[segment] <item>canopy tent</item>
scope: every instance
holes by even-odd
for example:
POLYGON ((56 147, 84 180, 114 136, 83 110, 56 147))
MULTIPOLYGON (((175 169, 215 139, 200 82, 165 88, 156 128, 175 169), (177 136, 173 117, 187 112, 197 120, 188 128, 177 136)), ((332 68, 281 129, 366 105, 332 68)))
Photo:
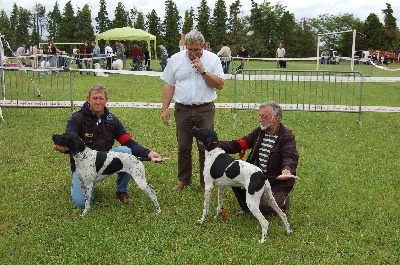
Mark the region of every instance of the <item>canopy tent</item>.
POLYGON ((98 42, 98 40, 104 40, 108 41, 113 40, 143 40, 147 42, 148 50, 150 54, 150 59, 151 57, 150 41, 154 41, 154 54, 157 61, 157 54, 156 37, 153 35, 143 30, 128 27, 124 27, 122 28, 115 28, 104 32, 100 34, 96 35, 96 42, 98 42))

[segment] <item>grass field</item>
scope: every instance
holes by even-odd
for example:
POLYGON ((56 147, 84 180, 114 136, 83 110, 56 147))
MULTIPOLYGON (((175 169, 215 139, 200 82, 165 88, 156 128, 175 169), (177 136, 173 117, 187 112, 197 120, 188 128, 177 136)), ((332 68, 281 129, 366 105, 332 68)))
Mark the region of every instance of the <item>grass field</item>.
MULTIPOLYGON (((63 132, 70 109, 8 108, 2 107, 5 123, 0 122, 0 194, 1 198, 0 227, 0 263, 5 264, 398 264, 400 260, 400 211, 398 203, 400 199, 400 183, 398 175, 400 171, 399 145, 400 118, 398 113, 367 112, 362 114, 362 127, 356 121, 357 115, 353 113, 327 113, 284 111, 283 121, 296 135, 298 149, 300 156, 298 171, 300 178, 291 194, 292 206, 288 219, 294 231, 293 235, 287 236, 279 217, 267 217, 270 224, 266 244, 260 245, 261 229, 257 220, 252 215, 236 216, 239 207, 231 190, 226 191, 227 220, 212 219, 216 206, 216 189, 213 193, 212 214, 202 226, 195 222, 201 217, 203 200, 198 179, 198 157, 194 155, 193 185, 179 193, 170 190, 177 182, 177 148, 174 122, 167 128, 160 121, 160 110, 116 108, 111 109, 123 122, 136 141, 171 159, 162 164, 145 163, 147 180, 156 188, 163 215, 157 216, 153 204, 131 181, 129 188, 134 201, 128 205, 121 204, 115 196, 115 176, 98 183, 95 192, 96 201, 86 218, 79 218, 80 210, 73 207, 70 201, 71 176, 68 157, 52 150, 51 134, 63 132)), ((84 100, 90 84, 102 82, 110 89, 110 101, 161 102, 163 84, 158 77, 117 76, 101 79, 91 77, 74 78, 75 100, 84 100)), ((216 129, 221 140, 239 138, 257 127, 257 111, 242 111, 238 113, 238 123, 232 123, 232 110, 216 109, 216 129)), ((400 91, 397 83, 367 83, 364 90, 363 105, 400 106, 400 91)), ((218 102, 232 102, 233 81, 227 81, 224 89, 218 92, 218 102)))

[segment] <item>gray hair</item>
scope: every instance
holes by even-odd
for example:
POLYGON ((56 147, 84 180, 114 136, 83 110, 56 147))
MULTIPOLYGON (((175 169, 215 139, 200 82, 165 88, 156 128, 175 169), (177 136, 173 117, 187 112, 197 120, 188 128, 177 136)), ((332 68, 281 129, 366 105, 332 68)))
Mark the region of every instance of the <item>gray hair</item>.
POLYGON ((272 110, 274 116, 278 116, 278 121, 281 122, 282 120, 282 110, 280 106, 276 103, 273 101, 269 101, 265 103, 262 103, 259 107, 259 109, 262 109, 269 106, 270 108, 271 106, 272 110))
POLYGON ((192 29, 190 32, 185 35, 185 42, 188 43, 195 43, 196 41, 200 41, 201 46, 203 46, 205 39, 201 32, 196 29, 192 29))
POLYGON ((107 99, 108 97, 108 93, 107 89, 104 85, 100 84, 93 84, 89 90, 88 95, 90 97, 92 92, 95 91, 98 93, 104 92, 107 99))

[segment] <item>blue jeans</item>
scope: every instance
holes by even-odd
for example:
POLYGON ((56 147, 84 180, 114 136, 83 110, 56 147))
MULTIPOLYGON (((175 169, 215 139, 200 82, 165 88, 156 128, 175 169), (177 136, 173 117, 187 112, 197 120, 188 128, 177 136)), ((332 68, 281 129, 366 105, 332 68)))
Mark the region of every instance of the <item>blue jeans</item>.
POLYGON ((223 68, 223 70, 225 74, 229 73, 229 71, 230 61, 225 61, 227 62, 222 61, 221 63, 223 68))
MULTIPOLYGON (((83 192, 81 187, 81 183, 78 176, 75 171, 74 173, 73 171, 72 177, 71 196, 73 205, 78 208, 84 208, 85 202, 83 192)), ((120 192, 127 192, 128 190, 128 183, 131 177, 128 173, 124 172, 119 172, 118 175, 116 183, 117 185, 117 191, 120 192)), ((125 146, 119 146, 110 150, 111 151, 125 153, 127 153, 131 154, 131 149, 125 146)), ((95 182, 93 185, 91 200, 91 204, 93 202, 94 198, 94 194, 95 182)))
POLYGON ((50 67, 56 67, 56 58, 53 56, 49 56, 48 58, 50 65, 50 67))
POLYGON ((161 68, 162 66, 162 70, 163 72, 165 68, 167 64, 168 55, 167 57, 167 55, 163 55, 162 57, 161 68))

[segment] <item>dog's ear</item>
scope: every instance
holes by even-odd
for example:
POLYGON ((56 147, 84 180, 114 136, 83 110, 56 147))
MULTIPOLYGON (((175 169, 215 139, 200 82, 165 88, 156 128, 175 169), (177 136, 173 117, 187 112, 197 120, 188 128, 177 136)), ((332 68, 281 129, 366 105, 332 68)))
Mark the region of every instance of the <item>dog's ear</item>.
POLYGON ((201 135, 201 130, 199 129, 195 126, 193 126, 191 132, 194 137, 199 140, 202 140, 200 139, 199 139, 200 133, 201 135))
POLYGON ((210 135, 209 137, 207 137, 204 143, 205 146, 208 151, 210 147, 210 146, 213 141, 213 139, 210 135))

